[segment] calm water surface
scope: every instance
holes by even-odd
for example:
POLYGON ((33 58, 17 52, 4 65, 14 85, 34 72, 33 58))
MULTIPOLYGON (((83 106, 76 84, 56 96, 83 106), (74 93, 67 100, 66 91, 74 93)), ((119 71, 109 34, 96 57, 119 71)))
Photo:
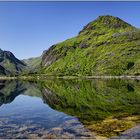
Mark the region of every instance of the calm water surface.
POLYGON ((0 138, 91 138, 110 137, 121 134, 124 131, 135 126, 140 123, 140 81, 116 80, 51 80, 47 80, 40 82, 10 81, 0 81, 0 138))

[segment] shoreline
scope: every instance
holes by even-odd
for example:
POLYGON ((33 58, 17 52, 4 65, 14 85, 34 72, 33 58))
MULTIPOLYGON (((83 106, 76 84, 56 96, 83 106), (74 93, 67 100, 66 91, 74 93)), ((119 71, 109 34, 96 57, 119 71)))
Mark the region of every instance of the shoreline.
POLYGON ((4 76, 0 76, 0 80, 14 80, 19 78, 17 77, 12 77, 4 76))
POLYGON ((46 75, 42 74, 44 75, 39 74, 41 75, 37 75, 21 76, 16 76, 12 77, 4 76, 0 76, 0 80, 19 80, 17 79, 22 80, 39 80, 54 79, 127 79, 140 80, 140 76, 132 76, 128 75, 114 76, 58 76, 46 75))
POLYGON ((92 79, 135 79, 140 80, 140 76, 132 76, 126 75, 128 76, 124 75, 121 75, 123 76, 89 76, 88 78, 88 76, 85 78, 92 79))

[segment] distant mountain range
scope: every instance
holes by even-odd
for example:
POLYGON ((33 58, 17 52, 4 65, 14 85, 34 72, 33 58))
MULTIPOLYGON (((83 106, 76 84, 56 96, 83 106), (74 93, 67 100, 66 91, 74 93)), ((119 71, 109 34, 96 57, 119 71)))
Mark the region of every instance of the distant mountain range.
POLYGON ((18 59, 9 51, 4 51, 0 49, 0 75, 18 75, 25 70, 26 66, 26 64, 18 59))
POLYGON ((22 60, 18 60, 11 52, 7 51, 0 50, 0 75, 18 75, 24 73, 43 73, 48 75, 61 76, 65 75, 84 76, 89 75, 87 76, 96 75, 140 75, 140 29, 137 28, 129 24, 117 17, 110 16, 109 14, 105 16, 100 16, 95 20, 89 23, 81 30, 77 36, 66 40, 67 41, 52 45, 49 49, 44 51, 42 55, 39 57, 22 60))
POLYGON ((28 59, 24 59, 23 61, 27 66, 27 70, 28 68, 29 73, 37 73, 40 69, 41 71, 41 66, 40 68, 41 64, 42 56, 38 56, 40 57, 33 57, 28 59))

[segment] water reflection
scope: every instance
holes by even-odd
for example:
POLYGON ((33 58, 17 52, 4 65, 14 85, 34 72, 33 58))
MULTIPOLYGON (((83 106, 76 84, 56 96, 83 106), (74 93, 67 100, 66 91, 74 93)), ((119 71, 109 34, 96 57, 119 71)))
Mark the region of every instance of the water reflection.
POLYGON ((112 80, 103 81, 99 80, 87 81, 67 81, 61 80, 63 81, 58 81, 54 83, 53 81, 46 81, 44 87, 43 91, 44 97, 47 103, 52 107, 58 110, 60 110, 69 114, 77 116, 82 120, 84 121, 85 119, 89 121, 94 120, 101 120, 113 115, 114 116, 118 116, 118 112, 120 114, 140 114, 139 110, 140 104, 140 83, 135 81, 112 80))
POLYGON ((17 96, 20 94, 21 94, 26 90, 25 88, 20 82, 16 81, 0 81, 0 105, 12 102, 15 98, 17 96))
POLYGON ((45 81, 36 82, 14 81, 1 81, 0 84, 0 137, 3 138, 94 138, 99 136, 102 137, 109 137, 120 134, 122 132, 134 126, 140 122, 140 81, 113 80, 54 80, 47 80, 45 81))
POLYGON ((49 81, 44 82, 43 94, 46 101, 51 107, 55 109, 66 113, 70 115, 75 116, 90 130, 95 134, 99 136, 108 137, 114 136, 119 134, 125 130, 130 128, 139 123, 140 119, 139 114, 140 116, 140 81, 114 80, 75 80, 77 81, 71 80, 59 80, 55 82, 49 81))
POLYGON ((41 85, 36 83, 23 82, 19 81, 11 81, 2 82, 1 80, 1 86, 3 83, 3 89, 2 87, 0 91, 2 94, 0 101, 1 101, 0 114, 0 138, 76 138, 74 137, 79 138, 93 137, 87 129, 79 122, 77 118, 68 115, 58 111, 52 109, 46 104, 44 104, 42 99, 43 97, 41 90, 41 85))

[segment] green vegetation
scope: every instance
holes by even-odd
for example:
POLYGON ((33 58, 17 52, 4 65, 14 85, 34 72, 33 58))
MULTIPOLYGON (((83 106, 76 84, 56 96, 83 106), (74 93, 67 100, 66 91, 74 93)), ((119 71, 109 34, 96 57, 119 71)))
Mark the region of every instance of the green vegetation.
POLYGON ((13 76, 15 76, 21 74, 21 72, 25 71, 26 67, 25 63, 24 63, 16 58, 11 52, 7 51, 0 50, 0 75, 13 76))
POLYGON ((113 75, 111 76, 129 75, 136 76, 140 75, 140 29, 138 29, 120 19, 119 18, 107 15, 108 16, 100 16, 95 20, 86 25, 79 33, 77 36, 60 43, 56 44, 52 46, 39 57, 26 59, 22 61, 18 60, 12 53, 8 51, 4 51, 0 50, 0 75, 4 75, 13 76, 22 75, 26 76, 29 74, 45 74, 49 76, 79 76, 104 76, 104 75, 108 76, 113 75))
POLYGON ((88 76, 95 75, 140 75, 140 30, 134 27, 118 18, 111 16, 99 16, 95 21, 91 22, 83 28, 83 30, 79 32, 78 36, 67 40, 61 43, 53 45, 49 50, 44 53, 42 60, 43 72, 49 75, 61 76, 66 75, 70 76, 71 75, 75 76, 88 75, 88 76))
POLYGON ((25 59, 23 61, 27 66, 27 70, 28 68, 29 73, 37 73, 40 69, 41 64, 42 56, 33 58, 25 59))

